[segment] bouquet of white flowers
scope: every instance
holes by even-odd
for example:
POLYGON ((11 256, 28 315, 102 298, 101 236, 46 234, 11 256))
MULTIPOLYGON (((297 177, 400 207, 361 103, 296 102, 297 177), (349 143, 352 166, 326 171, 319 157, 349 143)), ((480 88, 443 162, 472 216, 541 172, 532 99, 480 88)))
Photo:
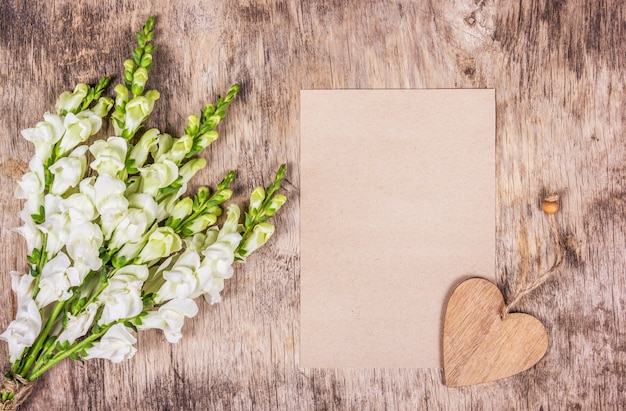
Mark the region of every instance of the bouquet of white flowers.
POLYGON ((103 95, 110 78, 104 78, 95 86, 80 84, 71 92, 61 93, 56 105, 57 114, 46 113, 42 122, 22 132, 23 137, 34 144, 35 153, 16 190, 16 197, 26 200, 20 215, 23 225, 16 229, 27 241, 29 273, 12 272, 12 287, 17 297, 17 315, 0 338, 8 342, 11 370, 6 373, 0 392, 0 409, 15 409, 30 391, 32 382, 60 361, 68 357, 79 361, 100 357, 116 362, 132 357, 136 350, 134 332, 158 327, 172 344, 180 340, 184 319, 197 315, 196 297, 204 296, 212 303, 218 302, 225 280, 233 275, 233 263, 244 259, 267 241, 274 231, 274 226, 266 221, 286 202, 286 196, 277 193, 286 169, 282 164, 271 186, 254 188, 244 218, 236 205, 228 206, 220 228, 217 224, 224 202, 233 195, 228 185, 235 179, 232 171, 212 191, 203 186, 192 196, 185 195, 189 180, 207 164, 204 158, 194 156, 218 138, 216 129, 239 88, 233 85, 225 96, 203 108, 200 116, 190 115, 183 135, 175 138, 156 129, 142 130, 160 94, 155 90, 144 91, 152 63, 154 18, 150 17, 136 37, 138 46, 124 63, 123 83, 114 87, 115 99, 103 95), (93 141, 106 117, 111 119, 115 136, 93 141))

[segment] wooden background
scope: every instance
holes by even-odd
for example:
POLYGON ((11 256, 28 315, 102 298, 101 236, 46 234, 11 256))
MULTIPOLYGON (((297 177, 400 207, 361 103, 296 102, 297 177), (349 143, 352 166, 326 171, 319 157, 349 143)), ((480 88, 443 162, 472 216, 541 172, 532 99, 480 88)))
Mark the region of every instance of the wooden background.
MULTIPOLYGON (((238 170, 238 200, 254 185, 266 183, 281 161, 289 164, 285 191, 290 201, 277 218, 278 232, 267 247, 237 269, 220 305, 200 304, 201 314, 185 325, 183 342, 171 346, 158 331, 139 334, 139 354, 121 365, 92 360, 84 366, 67 360, 43 377, 23 409, 76 410, 280 409, 285 410, 396 410, 614 410, 626 408, 626 275, 625 271, 626 175, 625 102, 626 6, 623 1, 503 1, 474 0, 420 1, 198 1, 153 0, 149 2, 98 0, 76 2, 4 0, 0 6, 0 117, 1 255, 0 328, 5 329, 14 314, 15 301, 10 291, 9 270, 25 268, 25 245, 10 229, 18 225, 19 202, 11 197, 15 184, 26 168, 33 149, 19 136, 19 130, 36 124, 45 110, 52 110, 56 96, 79 81, 94 82, 101 74, 116 75, 134 43, 132 35, 149 15, 157 14, 157 50, 151 84, 163 93, 150 124, 172 133, 182 133, 186 117, 236 81, 244 87, 221 130, 221 137, 206 154, 211 170, 195 180, 216 183, 228 168, 238 170), (511 290, 519 273, 536 273, 551 262, 547 220, 538 207, 544 193, 555 191, 562 195, 562 210, 557 217, 568 253, 562 270, 518 308, 537 316, 546 326, 552 341, 545 359, 526 373, 497 382, 459 389, 446 389, 440 369, 370 369, 362 370, 300 369, 299 365, 298 162, 299 138, 299 90, 313 88, 495 88, 497 101, 497 269, 504 290, 511 290)), ((0 358, 7 358, 6 344, 1 344, 0 358)))

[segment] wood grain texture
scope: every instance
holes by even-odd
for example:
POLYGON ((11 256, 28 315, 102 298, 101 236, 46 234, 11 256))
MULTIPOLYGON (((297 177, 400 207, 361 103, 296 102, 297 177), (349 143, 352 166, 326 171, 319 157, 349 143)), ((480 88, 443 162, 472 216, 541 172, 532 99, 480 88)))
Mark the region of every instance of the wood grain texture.
MULTIPOLYGON (((183 341, 171 347, 158 332, 140 333, 136 358, 119 365, 94 360, 84 366, 68 360, 43 377, 25 409, 155 410, 206 409, 350 410, 355 409, 486 410, 616 410, 626 408, 626 230, 626 128, 624 58, 626 54, 626 3, 616 0, 532 0, 515 2, 482 0, 408 1, 230 1, 226 2, 153 0, 149 3, 107 0, 30 2, 9 0, 0 3, 0 184, 5 190, 0 207, 0 272, 1 290, 0 329, 9 324, 15 309, 8 271, 25 268, 25 245, 10 229, 18 225, 19 202, 10 196, 17 180, 26 169, 32 148, 19 136, 19 130, 37 123, 43 111, 52 109, 56 96, 79 81, 94 81, 103 74, 117 74, 132 45, 132 34, 150 13, 158 16, 154 75, 148 83, 162 91, 151 124, 167 131, 181 132, 185 118, 234 82, 242 83, 242 92, 221 127, 222 136, 205 155, 211 167, 194 181, 217 182, 227 169, 238 169, 237 200, 241 200, 249 187, 265 182, 281 162, 288 162, 286 192, 290 200, 277 218, 278 232, 265 249, 238 268, 219 305, 200 304, 200 315, 185 325, 183 341), (456 389, 445 388, 441 370, 383 369, 351 370, 298 368, 299 330, 298 210, 299 90, 313 88, 442 88, 492 87, 496 89, 497 111, 497 255, 496 268, 504 291, 510 294, 520 273, 539 273, 551 260, 547 223, 538 206, 547 191, 560 193, 563 208, 558 217, 568 254, 562 270, 518 306, 544 322, 552 341, 544 360, 525 373, 492 383, 456 389)), ((0 346, 0 359, 8 356, 5 344, 0 346)))
POLYGON ((547 351, 549 340, 546 329, 541 322, 531 315, 520 313, 508 314, 503 320, 502 311, 505 307, 503 295, 494 283, 482 278, 470 278, 456 287, 447 303, 445 314, 443 338, 443 357, 445 386, 450 387, 458 387, 489 382, 508 377, 526 370, 538 363, 547 351))

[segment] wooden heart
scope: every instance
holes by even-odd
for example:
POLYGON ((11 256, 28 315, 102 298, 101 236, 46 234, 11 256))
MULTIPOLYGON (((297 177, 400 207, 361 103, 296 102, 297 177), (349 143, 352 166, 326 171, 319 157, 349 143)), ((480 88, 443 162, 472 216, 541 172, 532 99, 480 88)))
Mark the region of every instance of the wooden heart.
POLYGON ((548 349, 548 336, 545 328, 541 322, 531 315, 516 313, 508 314, 504 320, 501 317, 504 301, 502 294, 495 284, 487 280, 479 278, 472 278, 461 283, 454 291, 447 304, 444 326, 443 346, 445 385, 449 387, 457 387, 482 383, 508 377, 528 369, 540 361, 548 349))

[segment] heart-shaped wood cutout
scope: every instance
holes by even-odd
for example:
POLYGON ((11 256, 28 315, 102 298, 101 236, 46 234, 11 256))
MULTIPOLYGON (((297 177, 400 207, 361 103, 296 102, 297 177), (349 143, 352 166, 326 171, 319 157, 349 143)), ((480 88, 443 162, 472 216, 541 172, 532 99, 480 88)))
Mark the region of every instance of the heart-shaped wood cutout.
POLYGON ((449 387, 457 387, 482 383, 508 377, 528 369, 540 361, 548 349, 548 336, 545 328, 541 322, 531 315, 511 312, 503 321, 501 313, 505 303, 502 294, 495 284, 482 278, 472 278, 461 283, 454 291, 447 304, 444 326, 443 347, 445 385, 449 387))

